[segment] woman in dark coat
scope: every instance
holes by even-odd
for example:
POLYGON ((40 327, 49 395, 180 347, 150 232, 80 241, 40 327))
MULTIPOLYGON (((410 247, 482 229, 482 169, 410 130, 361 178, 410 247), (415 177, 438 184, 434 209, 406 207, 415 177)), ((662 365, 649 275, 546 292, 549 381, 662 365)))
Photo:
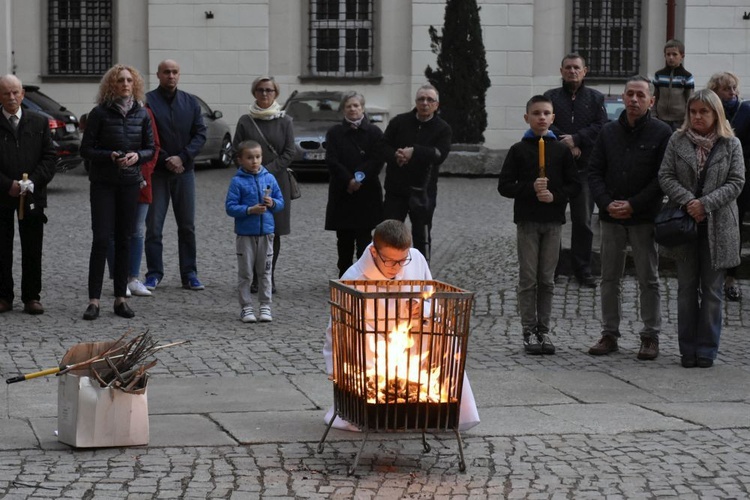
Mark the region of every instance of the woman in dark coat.
POLYGON ((330 128, 326 137, 326 161, 330 174, 328 200, 325 223, 325 230, 336 230, 337 240, 339 278, 352 264, 355 247, 357 259, 361 256, 371 240, 371 233, 374 227, 383 220, 383 201, 382 188, 379 177, 384 162, 375 156, 375 147, 383 134, 379 128, 369 122, 365 114, 365 99, 361 94, 353 92, 343 96, 342 103, 345 117, 342 123, 330 128))
MULTIPOLYGON (((277 101, 279 94, 279 86, 271 76, 260 76, 253 81, 251 88, 255 101, 249 108, 249 112, 239 118, 233 140, 234 151, 240 143, 246 140, 254 140, 262 146, 262 165, 273 174, 281 190, 284 200, 284 209, 274 214, 275 227, 273 249, 272 291, 276 292, 274 273, 280 249, 280 236, 290 234, 290 221, 291 209, 290 186, 287 170, 295 154, 295 146, 292 119, 286 116, 277 101)), ((258 293, 257 277, 254 273, 251 289, 252 293, 258 293)))
POLYGON ((132 318, 135 314, 125 301, 129 269, 129 245, 135 222, 140 189, 144 179, 141 173, 141 165, 152 158, 155 146, 150 116, 140 103, 144 102, 144 81, 135 68, 118 64, 109 69, 102 78, 97 101, 98 105, 89 113, 81 147, 81 156, 90 162, 89 176, 92 228, 93 236, 90 256, 88 282, 89 304, 83 316, 84 320, 95 320, 99 315, 99 301, 101 294, 105 262, 110 238, 114 234, 114 290, 115 294, 114 313, 125 318, 132 318))
MULTIPOLYGON (((722 72, 712 75, 706 87, 715 92, 721 100, 727 118, 742 146, 746 179, 750 165, 750 101, 743 101, 740 97, 739 92, 740 82, 738 77, 733 72, 722 72)), ((739 266, 727 269, 724 286, 725 298, 730 301, 741 301, 742 293, 736 278, 739 266)), ((741 231, 745 213, 750 207, 750 183, 746 182, 740 195, 737 200, 738 212, 738 224, 741 231)))

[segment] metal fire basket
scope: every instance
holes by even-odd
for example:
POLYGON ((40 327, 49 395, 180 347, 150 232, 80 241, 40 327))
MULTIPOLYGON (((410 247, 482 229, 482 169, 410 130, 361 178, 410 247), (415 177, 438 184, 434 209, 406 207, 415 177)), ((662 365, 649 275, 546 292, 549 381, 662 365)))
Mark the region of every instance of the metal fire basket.
POLYGON ((358 427, 365 434, 348 474, 354 473, 370 432, 408 432, 421 431, 424 452, 430 452, 424 432, 453 430, 458 443, 460 471, 465 471, 462 443, 458 427, 473 293, 439 281, 407 280, 330 280, 330 291, 333 367, 334 413, 318 445, 318 453, 322 452, 327 435, 337 416, 358 427))

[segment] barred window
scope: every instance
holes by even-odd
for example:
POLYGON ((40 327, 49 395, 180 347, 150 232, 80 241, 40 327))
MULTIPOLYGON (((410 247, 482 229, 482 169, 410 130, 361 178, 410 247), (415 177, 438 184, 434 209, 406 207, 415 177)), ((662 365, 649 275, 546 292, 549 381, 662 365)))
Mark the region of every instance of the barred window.
POLYGON ((112 0, 48 0, 48 70, 50 75, 102 75, 112 64, 112 0))
POLYGON ((580 53, 586 60, 589 71, 588 76, 607 78, 621 78, 631 76, 639 72, 639 62, 642 2, 638 0, 573 0, 573 36, 572 45, 573 51, 580 53))
POLYGON ((371 76, 373 72, 373 0, 310 0, 310 38, 309 67, 311 75, 338 77, 360 77, 371 76))

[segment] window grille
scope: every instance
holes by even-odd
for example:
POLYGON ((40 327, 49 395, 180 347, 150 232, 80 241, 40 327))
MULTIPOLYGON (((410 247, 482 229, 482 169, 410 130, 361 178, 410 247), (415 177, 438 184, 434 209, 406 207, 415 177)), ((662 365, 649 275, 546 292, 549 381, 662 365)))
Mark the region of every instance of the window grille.
POLYGON ((48 70, 50 75, 102 75, 112 64, 112 0, 48 0, 48 70))
POLYGON ((629 77, 639 72, 639 65, 642 0, 573 0, 573 35, 572 46, 574 51, 582 55, 586 60, 590 77, 614 78, 629 77))
POLYGON ((337 77, 361 77, 372 76, 373 70, 373 0, 310 0, 310 44, 309 67, 311 75, 337 77))

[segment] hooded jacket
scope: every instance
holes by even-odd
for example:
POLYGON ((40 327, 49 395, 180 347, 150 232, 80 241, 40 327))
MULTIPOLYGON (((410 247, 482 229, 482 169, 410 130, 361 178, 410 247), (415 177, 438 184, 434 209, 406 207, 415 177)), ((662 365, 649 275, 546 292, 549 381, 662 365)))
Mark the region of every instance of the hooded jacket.
POLYGON ((242 236, 260 236, 274 233, 274 220, 273 213, 283 210, 284 206, 283 196, 274 176, 265 167, 262 167, 256 175, 239 168, 230 183, 225 202, 226 213, 235 219, 235 234, 242 236), (266 189, 270 189, 270 196, 274 202, 273 206, 268 208, 264 214, 248 214, 247 209, 262 202, 266 189))

